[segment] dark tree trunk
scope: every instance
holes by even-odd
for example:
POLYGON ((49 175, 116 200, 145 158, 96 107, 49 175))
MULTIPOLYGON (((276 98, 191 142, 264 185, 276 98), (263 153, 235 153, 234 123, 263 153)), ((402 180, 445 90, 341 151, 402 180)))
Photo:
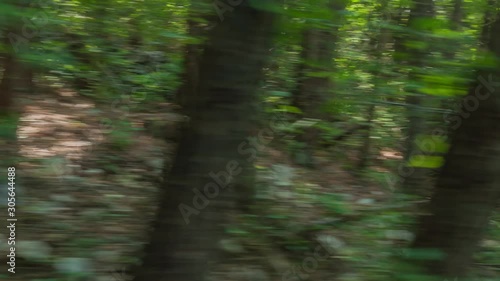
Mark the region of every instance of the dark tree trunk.
POLYGON ((329 0, 327 8, 331 10, 334 15, 331 21, 337 27, 311 28, 307 28, 303 32, 302 43, 301 62, 298 68, 298 83, 293 95, 293 105, 301 109, 305 117, 323 119, 325 115, 322 109, 329 98, 328 94, 331 90, 332 86, 329 76, 316 77, 310 75, 311 72, 323 72, 327 73, 333 71, 333 61, 335 46, 338 40, 337 31, 342 19, 340 12, 344 10, 347 2, 343 0, 329 0))
MULTIPOLYGON (((183 84, 179 88, 176 94, 177 101, 187 115, 191 115, 196 110, 197 94, 197 89, 199 81, 200 61, 203 50, 202 44, 188 43, 185 45, 184 56, 184 72, 182 75, 183 84)), ((200 15, 200 9, 201 0, 193 0, 191 4, 187 21, 188 33, 190 37, 200 39, 203 34, 207 32, 207 28, 203 22, 200 22, 200 17, 205 19, 210 23, 219 19, 214 16, 200 15)))
MULTIPOLYGON (((500 80, 500 64, 496 68, 479 70, 478 78, 471 86, 468 94, 463 101, 464 106, 464 112, 468 112, 468 118, 459 117, 461 126, 456 131, 451 144, 451 148, 446 157, 446 161, 439 176, 435 192, 430 203, 430 216, 423 217, 413 247, 417 249, 437 249, 446 254, 442 260, 429 261, 423 265, 427 273, 436 275, 443 280, 462 280, 467 274, 473 255, 488 224, 490 216, 499 202, 500 196, 500 176, 498 169, 500 162, 500 94, 498 85, 500 80), (478 104, 477 109, 471 110, 470 104, 478 104)), ((500 58, 500 38, 496 35, 500 34, 500 13, 493 24, 485 26, 483 33, 486 43, 486 48, 500 58)))
MULTIPOLYGON (((18 72, 19 64, 18 60, 16 56, 16 51, 19 51, 14 44, 16 42, 13 38, 21 37, 21 28, 18 27, 20 20, 18 17, 10 17, 11 21, 5 30, 3 42, 2 42, 7 49, 3 61, 3 71, 2 78, 0 82, 0 115, 7 115, 12 109, 15 87, 16 89, 16 80, 18 72)), ((16 4, 11 1, 5 1, 14 5, 16 4)))
POLYGON ((364 133, 362 146, 361 147, 359 151, 359 155, 358 170, 362 171, 366 169, 367 168, 371 158, 371 131, 372 121, 374 117, 375 113, 375 105, 373 104, 369 104, 366 116, 366 121, 367 125, 364 133))
POLYGON ((22 20, 22 14, 29 8, 33 1, 17 1, 7 0, 4 2, 11 3, 17 10, 18 14, 11 15, 9 20, 9 25, 6 29, 4 35, 4 45, 7 49, 3 63, 4 75, 0 84, 0 110, 7 104, 11 104, 15 93, 23 92, 31 94, 35 92, 34 75, 36 68, 34 62, 28 59, 23 59, 23 54, 30 51, 29 45, 39 41, 38 35, 33 36, 32 34, 26 35, 25 29, 25 25, 22 20))
POLYGON ((327 94, 330 90, 330 77, 311 77, 309 72, 328 72, 332 71, 332 62, 333 56, 332 39, 333 35, 331 30, 308 29, 303 32, 301 59, 302 61, 299 67, 299 76, 297 88, 293 96, 293 105, 301 109, 305 117, 321 119, 323 112, 321 110, 328 98, 327 94))
MULTIPOLYGON (((453 8, 451 13, 449 17, 450 25, 450 29, 454 31, 458 31, 462 28, 463 10, 463 0, 453 0, 453 8)), ((458 50, 457 39, 451 39, 445 46, 446 48, 443 53, 444 58, 448 60, 454 60, 456 53, 458 50)))
MULTIPOLYGON (((199 84, 197 88, 196 109, 182 135, 175 161, 166 181, 150 241, 146 248, 142 266, 137 272, 134 281, 188 280, 199 281, 204 280, 207 270, 207 262, 214 259, 214 249, 223 230, 224 217, 232 206, 242 201, 237 199, 246 196, 254 188, 245 182, 253 170, 252 157, 254 151, 246 140, 254 130, 256 93, 273 35, 272 30, 274 15, 249 6, 248 2, 244 2, 213 29, 201 60, 199 84), (230 173, 233 177, 230 187, 225 184, 230 173)), ((262 4, 267 1, 260 0, 250 2, 254 4, 262 4)))
POLYGON ((463 0, 454 0, 453 5, 453 9, 451 17, 451 26, 452 30, 460 30, 462 26, 463 12, 463 0))
MULTIPOLYGON (((182 76, 183 83, 179 89, 177 93, 177 98, 179 105, 181 105, 185 111, 189 115, 191 114, 190 109, 193 110, 195 105, 199 74, 200 54, 201 50, 199 46, 191 44, 185 45, 184 64, 184 72, 182 76)), ((190 36, 194 36, 197 30, 197 27, 195 22, 189 19, 188 22, 190 36)))
POLYGON ((36 89, 36 87, 34 79, 34 75, 35 75, 33 66, 29 64, 27 62, 20 66, 20 76, 18 80, 18 85, 19 89, 25 93, 30 94, 31 94, 35 93, 36 89))
MULTIPOLYGON (((294 91, 292 97, 292 104, 303 112, 303 117, 326 120, 330 117, 325 112, 325 106, 330 99, 329 93, 332 91, 332 85, 329 73, 333 72, 333 62, 335 46, 338 40, 338 28, 343 18, 339 13, 345 9, 346 4, 346 0, 328 0, 326 8, 333 12, 333 16, 331 23, 335 24, 334 28, 330 27, 314 28, 309 27, 304 30, 302 36, 302 44, 301 61, 298 67, 298 71, 297 86, 294 91), (318 73, 324 73, 319 76, 318 73)), ((313 168, 315 165, 313 157, 314 150, 320 135, 318 129, 311 127, 303 130, 295 140, 305 145, 304 150, 301 154, 297 151, 291 152, 296 162, 307 167, 313 168), (298 154, 304 155, 304 160, 298 160, 298 154)))
POLYGON ((140 16, 135 17, 137 18, 132 18, 130 22, 131 30, 130 36, 128 42, 129 45, 131 49, 135 51, 140 50, 143 44, 143 40, 140 27, 140 16))
MULTIPOLYGON (((69 52, 81 66, 87 67, 91 66, 92 61, 89 54, 86 52, 85 47, 84 39, 76 34, 66 34, 68 41, 68 50, 69 52)), ((77 76, 75 77, 74 86, 79 90, 88 90, 91 88, 91 84, 86 77, 77 76)))
POLYGON ((14 82, 15 78, 16 66, 16 62, 14 57, 12 54, 8 54, 4 61, 4 69, 1 82, 0 83, 0 114, 7 114, 11 109, 13 101, 14 82))

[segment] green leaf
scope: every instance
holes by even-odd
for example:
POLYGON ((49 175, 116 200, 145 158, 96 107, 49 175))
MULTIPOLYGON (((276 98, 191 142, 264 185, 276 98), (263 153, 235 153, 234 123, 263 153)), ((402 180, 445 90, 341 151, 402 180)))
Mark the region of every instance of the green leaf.
POLYGON ((408 165, 411 167, 422 168, 426 168, 433 169, 441 167, 444 163, 444 158, 440 156, 415 155, 411 157, 408 165))
POLYGON ((292 95, 288 92, 282 91, 270 91, 269 94, 270 96, 283 97, 289 97, 292 95))
POLYGON ((463 94, 462 91, 455 89, 457 88, 449 87, 424 87, 419 89, 420 92, 426 94, 436 96, 444 96, 449 97, 457 95, 463 94))
POLYGON ((303 112, 298 108, 293 106, 285 105, 281 105, 283 106, 279 106, 278 108, 280 111, 284 111, 290 113, 302 114, 301 113, 303 112))

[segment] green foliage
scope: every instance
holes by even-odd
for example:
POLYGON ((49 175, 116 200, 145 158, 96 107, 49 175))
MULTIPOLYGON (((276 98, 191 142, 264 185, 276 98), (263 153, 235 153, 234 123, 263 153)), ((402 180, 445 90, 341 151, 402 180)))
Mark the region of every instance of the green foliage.
POLYGON ((444 162, 444 158, 441 156, 435 156, 419 155, 415 155, 410 158, 410 160, 408 166, 412 167, 425 168, 434 169, 438 168, 442 166, 444 162))
MULTIPOLYGON (((447 109, 442 101, 453 101, 465 94, 474 69, 491 69, 499 67, 499 60, 494 54, 483 51, 479 40, 485 11, 494 10, 487 1, 463 1, 463 22, 459 29, 453 29, 450 21, 451 1, 434 1, 436 15, 410 21, 409 13, 415 1, 369 1, 365 0, 339 1, 322 0, 280 1, 251 0, 250 4, 260 9, 282 14, 274 48, 270 50, 272 59, 264 69, 266 80, 260 92, 269 115, 283 115, 286 121, 278 130, 278 149, 292 152, 297 163, 311 163, 312 152, 322 144, 338 146, 336 158, 327 159, 328 163, 353 169, 360 156, 353 156, 366 140, 370 140, 368 159, 378 158, 384 152, 403 154, 408 118, 408 95, 420 96, 419 116, 426 125, 437 123, 433 111, 447 109), (326 120, 309 119, 304 109, 296 106, 294 100, 300 80, 306 76, 331 81, 331 88, 321 93, 325 97, 320 106, 326 120), (315 40, 327 38, 329 42, 313 42, 311 48, 317 51, 329 44, 335 45, 332 57, 321 61, 302 57, 305 30, 312 30, 321 34, 336 30, 333 38, 322 34, 315 40), (360 130, 342 142, 331 143, 353 125, 368 124, 371 131, 360 130), (311 128, 320 133, 314 148, 298 138, 311 128), (333 10, 328 6, 332 3, 347 6, 345 10, 333 10), (318 68, 311 71, 300 72, 302 65, 318 68), (367 116, 366 110, 375 107, 373 116, 367 116)), ((36 13, 41 13, 49 19, 45 24, 35 23, 37 30, 32 38, 21 37, 26 41, 18 52, 13 52, 7 39, 0 46, 1 58, 10 52, 24 65, 35 70, 37 83, 54 88, 74 88, 94 101, 112 105, 117 112, 148 111, 150 106, 167 100, 172 102, 174 94, 182 83, 186 46, 198 45, 202 49, 212 25, 223 24, 207 16, 214 13, 211 1, 164 0, 62 1, 45 1, 51 7, 19 7, 17 2, 0 1, 0 30, 4 37, 12 32, 20 36, 23 20, 32 20, 36 13), (188 19, 200 24, 198 34, 190 34, 188 19)), ((433 280, 430 276, 423 276, 411 262, 442 259, 443 255, 432 250, 402 251, 407 245, 399 245, 387 240, 383 233, 389 228, 408 228, 414 218, 392 210, 359 215, 342 195, 334 192, 313 196, 309 187, 295 185, 290 189, 298 202, 315 205, 322 212, 335 218, 350 215, 360 216, 360 220, 338 228, 351 234, 347 246, 335 257, 348 262, 356 271, 355 280, 386 280, 390 275, 407 280, 433 280), (402 256, 395 257, 394 252, 403 252, 402 256)), ((271 238, 286 249, 301 252, 311 247, 311 242, 296 234, 303 232, 329 230, 326 226, 294 226, 301 214, 268 206, 261 215, 242 216, 239 226, 232 225, 226 229, 226 234, 247 239, 271 238)), ((450 145, 446 139, 423 134, 416 139, 417 151, 406 165, 411 167, 435 169, 441 167, 450 145)), ((132 147, 136 130, 128 120, 109 121, 107 143, 112 150, 123 151, 132 147)), ((398 171, 401 159, 395 157, 374 163, 362 174, 370 179, 370 185, 387 187, 387 171, 398 171)), ((499 220, 494 217, 486 239, 490 243, 475 256, 479 262, 499 264, 500 248, 495 239, 500 235, 499 220)), ((0 118, 0 140, 15 140, 18 117, 0 118)), ((119 173, 120 159, 109 156, 96 162, 108 173, 119 173)), ((72 243, 75 248, 86 249, 103 243, 92 239, 75 239, 72 243)), ((115 218, 125 215, 109 213, 104 216, 115 218)), ((157 126, 152 133, 156 134, 163 129, 157 126)), ((68 229, 67 225, 59 223, 61 229, 68 229)))
POLYGON ((332 214, 343 215, 350 213, 348 206, 344 201, 344 199, 341 195, 332 193, 322 195, 319 199, 320 203, 326 208, 326 210, 332 214))
POLYGON ((130 122, 122 120, 114 123, 108 137, 110 146, 115 149, 120 150, 125 150, 130 147, 133 142, 134 131, 137 131, 138 129, 133 128, 130 122))
POLYGON ((282 105, 278 107, 277 111, 282 112, 298 114, 301 114, 302 112, 299 108, 292 106, 286 105, 282 105))
POLYGON ((355 102, 345 99, 331 99, 327 104, 323 105, 324 111, 332 115, 333 116, 338 116, 347 113, 351 112, 351 111, 354 107, 353 103, 355 102))
POLYGON ((16 138, 17 130, 17 126, 19 118, 20 117, 15 114, 11 114, 7 116, 0 116, 0 139, 9 140, 15 140, 16 138))

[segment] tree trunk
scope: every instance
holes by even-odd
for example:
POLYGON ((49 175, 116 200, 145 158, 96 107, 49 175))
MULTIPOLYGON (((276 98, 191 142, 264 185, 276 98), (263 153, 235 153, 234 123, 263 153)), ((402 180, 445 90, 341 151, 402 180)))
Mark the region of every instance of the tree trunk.
POLYGON ((359 155, 358 170, 361 171, 365 170, 367 167, 371 158, 370 152, 371 150, 371 131, 372 121, 374 117, 375 113, 375 105, 371 103, 368 107, 368 109, 366 117, 366 121, 367 125, 364 134, 363 139, 363 143, 359 151, 359 155))
MULTIPOLYGON (((316 27, 312 28, 307 28, 303 31, 301 61, 298 67, 298 71, 297 86, 292 95, 292 104, 303 112, 303 116, 307 118, 321 119, 326 120, 329 116, 325 112, 325 106, 331 97, 327 94, 331 91, 332 85, 329 73, 333 73, 333 61, 335 46, 338 40, 337 31, 342 18, 340 12, 346 8, 346 1, 342 0, 328 0, 326 8, 330 9, 334 15, 331 21, 336 26, 333 28, 329 26, 321 28, 316 27), (320 76, 316 73, 322 73, 320 76)), ((298 164, 311 168, 315 166, 313 155, 315 146, 320 135, 318 129, 312 127, 304 129, 295 140, 304 144, 303 160, 297 162, 299 151, 293 151, 292 154, 298 164)))
MULTIPOLYGON (((69 53, 73 56, 77 63, 77 67, 82 68, 87 68, 92 67, 92 57, 90 53, 85 49, 85 42, 84 37, 79 35, 75 33, 64 33, 67 41, 67 46, 69 53)), ((74 80, 74 85, 77 90, 87 90, 91 89, 92 85, 91 81, 84 77, 79 73, 76 73, 74 80)))
MULTIPOLYGON (((500 78, 500 64, 493 69, 483 69, 478 72, 478 78, 471 86, 468 94, 464 99, 464 112, 468 112, 468 117, 464 119, 459 116, 461 125, 457 130, 451 144, 451 148, 446 157, 446 161, 439 176, 435 192, 430 203, 430 216, 423 217, 413 247, 417 249, 436 249, 445 254, 443 259, 422 263, 427 273, 438 277, 442 280, 458 280, 466 276, 472 257, 489 222, 489 218, 500 199, 500 177, 498 171, 500 163, 500 94, 498 89, 500 78), (474 110, 470 110, 470 104, 479 105, 474 110)), ((494 23, 485 27, 483 34, 487 41, 486 48, 500 58, 500 39, 496 35, 500 33, 500 14, 498 14, 494 23)))
POLYGON ((323 75, 319 77, 310 76, 310 72, 323 72, 327 73, 333 71, 333 65, 332 60, 334 56, 335 45, 338 41, 337 30, 341 20, 340 12, 345 9, 346 1, 342 0, 329 0, 327 8, 331 10, 334 14, 332 21, 337 26, 334 28, 329 27, 319 28, 307 28, 303 32, 302 44, 301 61, 298 68, 298 83, 293 95, 293 104, 303 112, 305 117, 322 119, 325 115, 322 109, 329 98, 328 93, 332 87, 329 75, 323 75))
MULTIPOLYGON (((359 151, 358 171, 362 171, 366 169, 371 158, 370 152, 371 148, 371 135, 372 121, 375 115, 376 110, 375 101, 378 97, 378 92, 381 85, 379 81, 383 78, 380 69, 382 69, 382 61, 383 53, 390 36, 388 28, 381 28, 378 33, 377 38, 372 38, 371 49, 373 53, 373 61, 379 65, 372 73, 374 81, 375 89, 372 94, 374 97, 371 104, 368 105, 366 117, 366 121, 367 125, 363 137, 363 143, 359 151)), ((380 11, 383 22, 385 23, 389 22, 389 17, 387 9, 388 1, 383 1, 381 4, 380 11)))
MULTIPOLYGON (((3 61, 3 69, 2 78, 0 82, 0 115, 7 115, 12 109, 14 93, 17 84, 16 81, 19 64, 16 55, 17 47, 13 44, 17 41, 13 39, 15 38, 21 37, 21 29, 16 25, 20 25, 20 18, 13 16, 9 19, 12 21, 5 29, 3 42, 2 42, 7 49, 3 61)), ((15 3, 11 1, 5 1, 10 4, 15 5, 15 3)))
MULTIPOLYGON (((202 281, 207 273, 207 262, 214 259, 214 249, 223 230, 222 223, 231 206, 239 203, 238 197, 246 196, 253 186, 247 186, 245 181, 253 169, 252 161, 255 151, 245 140, 250 135, 254 128, 256 93, 271 42, 274 15, 251 6, 247 2, 243 2, 211 31, 210 38, 201 60, 200 77, 197 93, 197 109, 192 116, 182 135, 175 162, 167 178, 150 241, 146 248, 142 266, 137 272, 134 281, 189 280, 202 281), (228 181, 229 176, 234 177, 229 185, 228 181)), ((252 5, 259 4, 267 4, 265 0, 252 1, 252 5)))
POLYGON ((128 42, 129 48, 132 50, 141 50, 141 49, 143 45, 143 40, 140 27, 140 22, 141 18, 142 17, 138 16, 133 18, 130 21, 130 26, 131 30, 130 35, 128 42))
POLYGON ((9 53, 4 61, 4 69, 1 82, 0 83, 0 114, 7 114, 11 109, 13 99, 14 81, 15 80, 16 64, 14 56, 9 53))
MULTIPOLYGON (((197 89, 199 81, 200 61, 203 50, 202 46, 200 44, 192 43, 188 43, 185 45, 184 56, 184 72, 182 75, 183 84, 179 88, 176 94, 176 99, 183 109, 186 114, 190 116, 196 110, 197 94, 197 89)), ((206 15, 200 15, 200 9, 201 0, 193 0, 191 4, 187 21, 187 31, 190 37, 199 39, 204 34, 206 27, 198 20, 202 17, 206 19, 209 23, 217 21, 215 16, 210 17, 206 15)))
POLYGON ((463 0, 454 0, 453 2, 454 8, 453 6, 453 11, 451 17, 451 29, 454 30, 460 30, 462 26, 463 12, 463 0))
POLYGON ((311 77, 309 72, 328 72, 332 71, 331 62, 333 58, 332 37, 333 36, 330 30, 308 29, 303 32, 303 40, 301 56, 302 62, 299 67, 299 80, 296 91, 293 96, 293 104, 297 107, 301 109, 305 117, 321 119, 323 114, 321 110, 327 100, 327 93, 330 89, 330 77, 311 77))
POLYGON ((35 93, 36 91, 36 87, 34 79, 34 74, 35 76, 34 70, 32 65, 30 65, 27 61, 20 66, 20 73, 21 77, 19 77, 18 81, 17 79, 18 83, 19 90, 30 95, 35 93))

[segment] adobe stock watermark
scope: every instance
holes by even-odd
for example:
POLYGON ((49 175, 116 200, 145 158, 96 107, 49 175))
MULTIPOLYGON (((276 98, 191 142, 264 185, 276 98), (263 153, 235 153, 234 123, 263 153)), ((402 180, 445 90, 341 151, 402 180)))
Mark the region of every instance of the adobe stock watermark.
POLYGON ((244 0, 215 0, 213 3, 214 9, 216 10, 217 14, 218 15, 221 22, 224 21, 224 15, 227 11, 232 12, 233 12, 235 7, 239 6, 244 0))
MULTIPOLYGON (((476 88, 473 95, 467 95, 462 100, 456 114, 452 115, 446 113, 443 117, 444 121, 448 124, 450 124, 450 130, 457 130, 462 124, 463 120, 469 118, 479 107, 480 101, 484 101, 489 98, 491 94, 495 92, 495 88, 500 86, 500 82, 493 81, 493 76, 490 74, 487 81, 482 75, 477 78, 480 83, 476 88)), ((447 131, 441 128, 437 128, 432 131, 430 138, 420 139, 416 140, 417 147, 429 153, 435 153, 438 145, 447 139, 448 135, 447 131)), ((398 176, 386 174, 386 180, 391 190, 395 190, 395 185, 400 181, 404 182, 405 178, 409 177, 415 172, 415 168, 405 165, 408 163, 401 162, 398 167, 398 176)), ((418 149, 412 153, 408 159, 409 159, 421 153, 418 149)), ((419 161, 424 161, 421 157, 419 161)))
MULTIPOLYGON (((178 208, 186 224, 190 223, 190 216, 200 214, 200 211, 207 207, 210 203, 210 199, 214 199, 219 195, 221 190, 225 189, 233 183, 234 178, 242 172, 242 168, 237 160, 231 160, 227 162, 225 171, 220 171, 216 173, 212 171, 208 174, 212 181, 203 186, 203 192, 197 188, 192 189, 194 195, 192 199, 192 206, 184 203, 179 204, 178 208)), ((240 143, 237 148, 239 155, 248 155, 246 161, 252 163, 256 159, 259 152, 263 151, 265 147, 273 141, 281 128, 290 125, 286 120, 283 115, 275 115, 270 122, 268 127, 261 129, 256 136, 248 137, 247 140, 240 143)), ((317 122, 310 122, 307 126, 313 126, 317 122)))

